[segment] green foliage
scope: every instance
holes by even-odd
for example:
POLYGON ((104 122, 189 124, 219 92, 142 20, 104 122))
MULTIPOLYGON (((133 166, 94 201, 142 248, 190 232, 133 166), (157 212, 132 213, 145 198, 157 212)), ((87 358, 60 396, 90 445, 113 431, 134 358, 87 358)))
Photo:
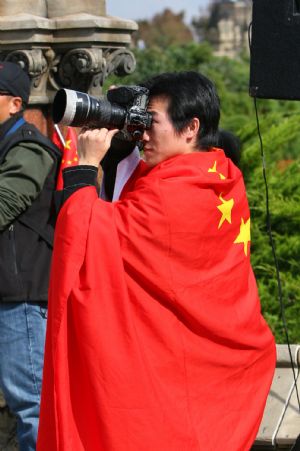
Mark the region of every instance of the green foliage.
MULTIPOLYGON (((121 84, 137 83, 155 74, 167 71, 198 70, 214 81, 217 87, 221 101, 221 126, 233 132, 240 138, 242 145, 241 167, 245 180, 251 212, 252 256, 252 265, 257 278, 263 313, 274 333, 278 343, 287 342, 282 320, 282 312, 278 297, 278 286, 273 254, 266 224, 266 191, 263 173, 263 164, 256 120, 254 101, 248 94, 249 72, 249 58, 244 55, 235 60, 213 56, 211 48, 206 44, 197 44, 192 42, 181 46, 169 46, 163 51, 158 48, 149 48, 143 51, 139 50, 134 51, 137 61, 137 71, 122 80, 112 77, 106 82, 106 87, 111 84, 121 84)), ((272 234, 280 273, 285 314, 291 342, 300 343, 300 205, 300 102, 290 101, 262 100, 257 99, 257 107, 260 130, 264 147, 266 174, 268 184, 269 204, 271 215, 272 234)))
MULTIPOLYGON (((300 251, 300 239, 299 235, 300 221, 300 173, 299 144, 300 129, 299 114, 292 113, 288 116, 284 111, 286 107, 282 105, 282 114, 278 111, 260 117, 260 130, 262 135, 264 150, 264 159, 268 188, 271 229, 282 289, 282 300, 291 342, 300 342, 299 318, 300 308, 300 275, 299 271, 300 251)), ((263 167, 260 144, 257 134, 255 121, 251 120, 246 126, 241 129, 239 136, 243 143, 242 168, 247 188, 249 204, 251 209, 252 255, 252 264, 257 278, 263 311, 279 343, 287 341, 285 331, 282 324, 282 312, 279 301, 279 294, 273 253, 270 244, 270 239, 267 226, 266 203, 266 191, 263 173, 263 167)))
POLYGON ((201 65, 209 62, 212 58, 212 51, 209 45, 205 43, 200 45, 194 42, 192 42, 179 46, 172 45, 163 50, 157 47, 152 47, 144 50, 134 49, 133 52, 137 61, 137 66, 135 72, 128 76, 122 78, 112 75, 105 81, 104 90, 106 90, 109 85, 116 84, 133 84, 138 83, 158 73, 183 70, 200 70, 201 65))

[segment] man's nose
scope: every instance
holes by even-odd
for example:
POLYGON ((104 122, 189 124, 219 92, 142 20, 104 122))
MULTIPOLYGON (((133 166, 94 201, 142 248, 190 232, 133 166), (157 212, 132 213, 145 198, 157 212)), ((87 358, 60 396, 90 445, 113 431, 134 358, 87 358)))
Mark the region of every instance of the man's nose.
POLYGON ((143 132, 142 139, 144 141, 149 141, 149 130, 146 130, 146 128, 143 132))

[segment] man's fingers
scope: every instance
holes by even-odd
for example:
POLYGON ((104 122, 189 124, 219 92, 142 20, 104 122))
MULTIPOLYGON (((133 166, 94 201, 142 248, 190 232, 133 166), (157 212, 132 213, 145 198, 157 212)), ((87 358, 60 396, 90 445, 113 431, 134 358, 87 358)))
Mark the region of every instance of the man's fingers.
POLYGON ((109 130, 108 133, 109 138, 112 139, 115 134, 119 132, 119 129, 111 129, 113 130, 109 130))

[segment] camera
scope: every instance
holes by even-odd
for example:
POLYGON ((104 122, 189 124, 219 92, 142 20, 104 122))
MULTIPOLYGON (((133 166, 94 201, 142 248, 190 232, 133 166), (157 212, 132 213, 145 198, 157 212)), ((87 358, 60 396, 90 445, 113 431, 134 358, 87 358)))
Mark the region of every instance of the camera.
POLYGON ((121 138, 129 141, 137 141, 141 139, 144 130, 151 128, 152 117, 151 113, 147 112, 147 107, 149 100, 149 92, 147 88, 136 86, 121 86, 107 92, 106 99, 100 99, 90 96, 86 93, 76 91, 67 89, 61 89, 57 91, 53 103, 52 117, 54 122, 77 127, 84 126, 91 128, 118 128, 120 131, 121 138))

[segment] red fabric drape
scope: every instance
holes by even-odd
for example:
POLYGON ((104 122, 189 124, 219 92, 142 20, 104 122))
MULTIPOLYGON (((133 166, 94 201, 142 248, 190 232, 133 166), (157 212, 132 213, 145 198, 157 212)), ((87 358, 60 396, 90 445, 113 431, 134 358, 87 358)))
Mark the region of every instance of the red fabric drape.
POLYGON ((219 151, 178 156, 166 161, 132 179, 125 189, 120 201, 109 203, 99 199, 93 187, 82 188, 68 199, 59 215, 56 232, 50 290, 49 311, 38 447, 38 451, 199 451, 245 451, 249 449, 257 433, 275 367, 275 347, 273 337, 261 314, 256 284, 250 264, 250 227, 249 210, 241 172, 219 151))

